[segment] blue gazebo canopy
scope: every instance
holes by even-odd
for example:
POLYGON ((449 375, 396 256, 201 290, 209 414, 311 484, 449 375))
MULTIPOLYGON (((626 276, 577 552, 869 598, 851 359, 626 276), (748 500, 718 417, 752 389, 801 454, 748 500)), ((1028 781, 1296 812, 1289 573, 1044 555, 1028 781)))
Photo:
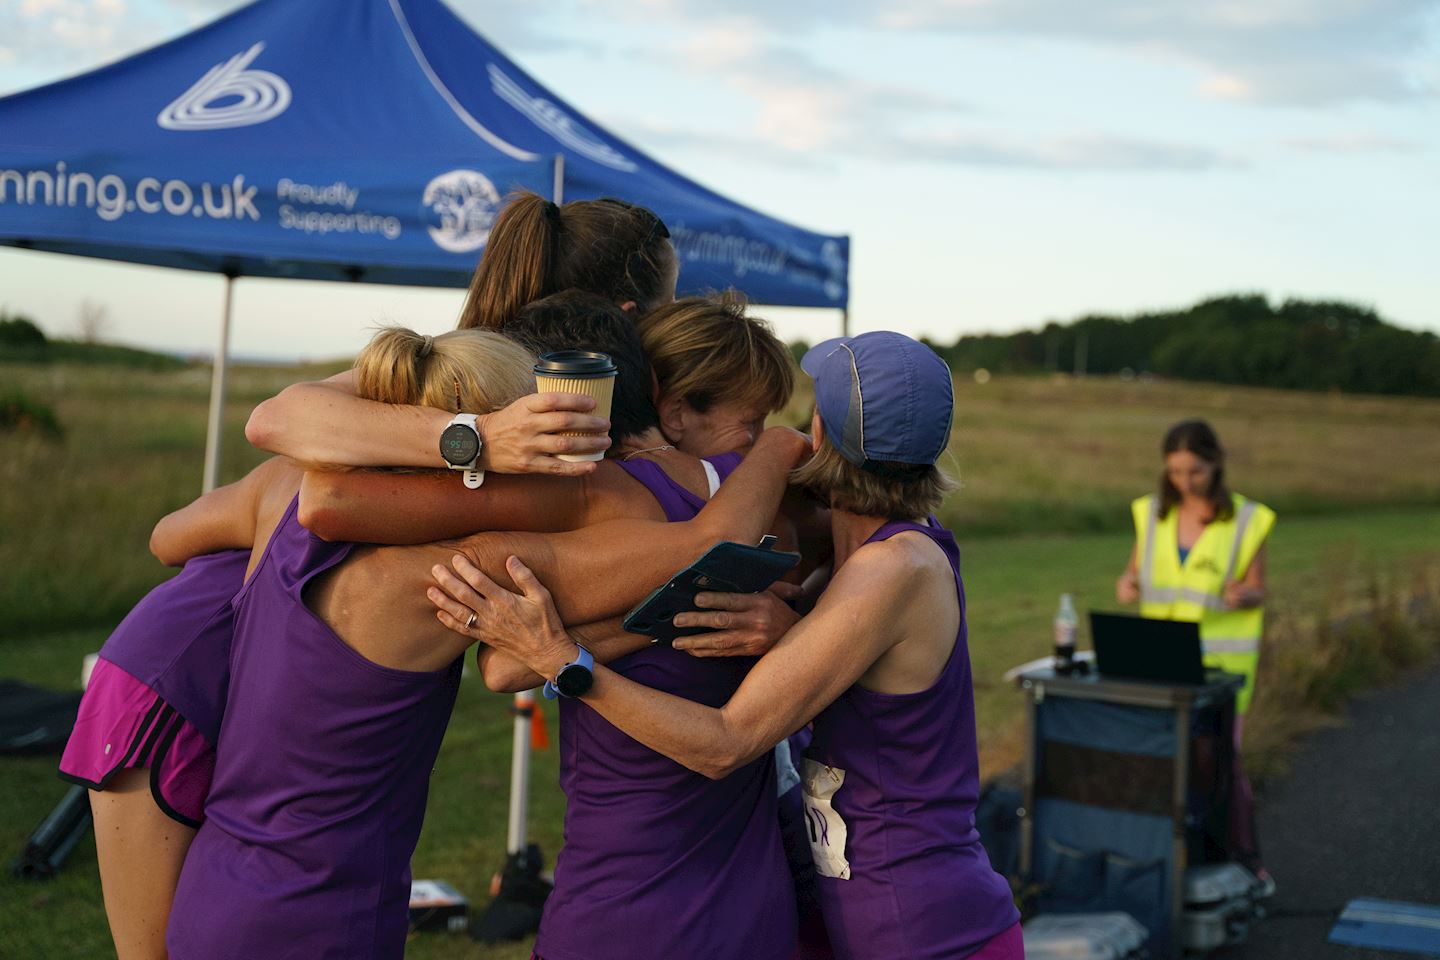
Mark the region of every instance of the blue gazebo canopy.
POLYGON ((451 286, 467 284, 499 204, 518 186, 566 200, 613 195, 652 208, 666 221, 682 261, 681 289, 737 287, 762 304, 844 308, 848 298, 848 237, 815 234, 749 209, 683 177, 592 122, 527 75, 437 0, 259 0, 187 35, 87 74, 0 100, 0 244, 223 274, 451 286))

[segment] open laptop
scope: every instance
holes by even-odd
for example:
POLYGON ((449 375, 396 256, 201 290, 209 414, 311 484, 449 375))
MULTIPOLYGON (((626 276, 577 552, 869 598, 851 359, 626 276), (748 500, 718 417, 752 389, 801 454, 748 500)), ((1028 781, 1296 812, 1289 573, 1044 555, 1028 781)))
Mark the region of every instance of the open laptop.
POLYGON ((1192 622, 1150 619, 1131 615, 1091 612, 1090 619, 1098 672, 1105 677, 1177 684, 1203 684, 1206 680, 1206 670, 1203 663, 1199 624, 1192 622))

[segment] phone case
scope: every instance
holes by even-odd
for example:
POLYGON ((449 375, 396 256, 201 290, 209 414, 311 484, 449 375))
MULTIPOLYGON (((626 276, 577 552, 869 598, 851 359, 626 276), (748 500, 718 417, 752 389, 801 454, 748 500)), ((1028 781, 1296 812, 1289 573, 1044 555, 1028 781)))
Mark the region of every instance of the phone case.
POLYGON ((629 612, 624 621, 624 629, 649 636, 666 643, 678 637, 708 632, 706 627, 675 627, 672 622, 676 614, 697 609, 694 602, 695 594, 705 591, 744 593, 757 593, 767 588, 796 565, 800 559, 799 554, 774 550, 775 537, 766 536, 757 547, 726 541, 718 544, 689 566, 679 572, 629 612))

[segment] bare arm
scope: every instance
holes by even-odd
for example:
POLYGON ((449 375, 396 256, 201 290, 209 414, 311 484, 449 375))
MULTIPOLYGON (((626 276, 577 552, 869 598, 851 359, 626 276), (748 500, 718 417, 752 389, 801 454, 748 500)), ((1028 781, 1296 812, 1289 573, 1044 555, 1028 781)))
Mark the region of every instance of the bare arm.
MULTIPOLYGON (((857 552, 837 573, 834 584, 810 616, 801 621, 753 668, 729 702, 718 710, 654 690, 597 665, 594 684, 584 702, 641 743, 706 776, 718 779, 760 756, 781 739, 811 719, 859 679, 905 635, 906 614, 914 608, 908 589, 912 572, 883 551, 857 552)), ((541 674, 552 676, 575 656, 575 643, 565 632, 546 589, 517 561, 509 569, 524 595, 507 591, 482 576, 467 575, 468 585, 478 591, 480 628, 510 645, 541 674)))
POLYGON ((747 457, 694 519, 680 523, 636 519, 614 520, 565 533, 492 532, 476 535, 454 544, 420 548, 436 570, 446 569, 456 553, 502 584, 514 586, 505 568, 508 558, 515 555, 555 589, 558 611, 566 624, 593 623, 625 612, 678 570, 722 539, 754 544, 769 529, 787 483, 788 472, 810 452, 808 439, 786 427, 769 428, 747 457))
MULTIPOLYGON (((617 617, 605 621, 569 628, 571 635, 591 652, 597 663, 606 664, 652 645, 651 638, 623 630, 622 618, 617 617)), ((546 680, 511 655, 481 643, 477 656, 486 688, 496 692, 514 692, 532 689, 543 684, 546 680)))
POLYGON ((697 517, 684 523, 638 520, 612 521, 565 534, 487 533, 456 543, 381 548, 365 551, 348 566, 349 576, 328 578, 319 584, 312 608, 357 650, 379 664, 410 670, 440 669, 484 636, 478 632, 462 635, 438 622, 424 587, 432 570, 446 569, 456 556, 466 557, 508 582, 504 565, 512 553, 546 570, 558 590, 565 591, 560 607, 568 625, 591 623, 620 615, 652 589, 721 538, 755 542, 767 529, 791 470, 809 451, 809 439, 782 427, 767 434, 733 476, 697 517), (371 603, 377 596, 385 599, 377 611, 371 603))
MULTIPOLYGON (((443 467, 439 454, 439 438, 453 414, 437 408, 386 404, 355 397, 353 371, 323 381, 296 383, 253 409, 246 427, 246 439, 261 449, 303 461, 356 466, 443 467)), ((559 437, 561 431, 607 431, 608 421, 587 414, 594 408, 594 399, 568 394, 544 394, 522 397, 503 410, 480 416, 476 424, 483 441, 480 465, 487 470, 503 473, 545 473, 561 476, 582 476, 594 470, 593 462, 573 463, 557 459, 553 454, 565 452, 592 452, 609 448, 609 437, 559 437)))
POLYGON ((1266 598, 1266 582, 1265 575, 1266 547, 1262 546, 1254 556, 1243 578, 1226 584, 1224 594, 1227 605, 1232 609, 1248 609, 1262 606, 1266 598))
POLYGON ((416 544, 460 537, 480 531, 511 530, 554 532, 574 529, 586 523, 589 478, 489 476, 478 490, 467 489, 456 472, 403 474, 369 471, 307 471, 301 486, 300 523, 325 540, 401 545, 416 544))
POLYGON ((1140 600, 1140 595, 1137 558, 1138 548, 1138 543, 1133 549, 1125 569, 1117 580, 1115 589, 1117 602, 1124 605, 1132 604, 1140 600))
POLYGON ((252 548, 256 541, 256 519, 261 499, 266 490, 277 483, 298 480, 298 470, 282 457, 265 461, 240 480, 216 489, 161 519, 154 528, 150 540, 150 551, 167 566, 179 566, 196 556, 225 549, 252 548))
POLYGON ((438 466, 438 439, 452 415, 438 408, 392 405, 361 399, 324 381, 296 383, 254 408, 246 426, 246 438, 257 448, 307 461, 348 465, 438 466))

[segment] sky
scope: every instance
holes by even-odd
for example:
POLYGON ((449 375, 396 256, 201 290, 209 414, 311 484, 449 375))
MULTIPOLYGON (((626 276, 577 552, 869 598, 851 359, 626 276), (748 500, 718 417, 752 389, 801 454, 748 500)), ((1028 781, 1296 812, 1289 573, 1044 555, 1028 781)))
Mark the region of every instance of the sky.
MULTIPOLYGON (((964 333, 1012 331, 1085 315, 1185 306, 1202 297, 1239 291, 1360 302, 1406 328, 1440 331, 1440 0, 739 0, 546 0, 532 3, 448 0, 463 18, 563 99, 658 159, 749 206, 821 232, 851 234, 851 329, 891 329, 948 342, 964 333)), ((218 276, 0 249, 0 308, 27 314, 53 335, 74 335, 85 301, 105 307, 109 339, 196 354, 213 351, 224 286, 218 276)), ((244 279, 236 283, 232 351, 237 357, 316 358, 354 354, 380 323, 402 323, 430 333, 454 326, 462 291, 244 279)), ((174 37, 242 4, 230 0, 0 0, 0 96, 69 76, 174 37)), ((785 338, 816 340, 839 331, 835 312, 761 308, 785 338)))

